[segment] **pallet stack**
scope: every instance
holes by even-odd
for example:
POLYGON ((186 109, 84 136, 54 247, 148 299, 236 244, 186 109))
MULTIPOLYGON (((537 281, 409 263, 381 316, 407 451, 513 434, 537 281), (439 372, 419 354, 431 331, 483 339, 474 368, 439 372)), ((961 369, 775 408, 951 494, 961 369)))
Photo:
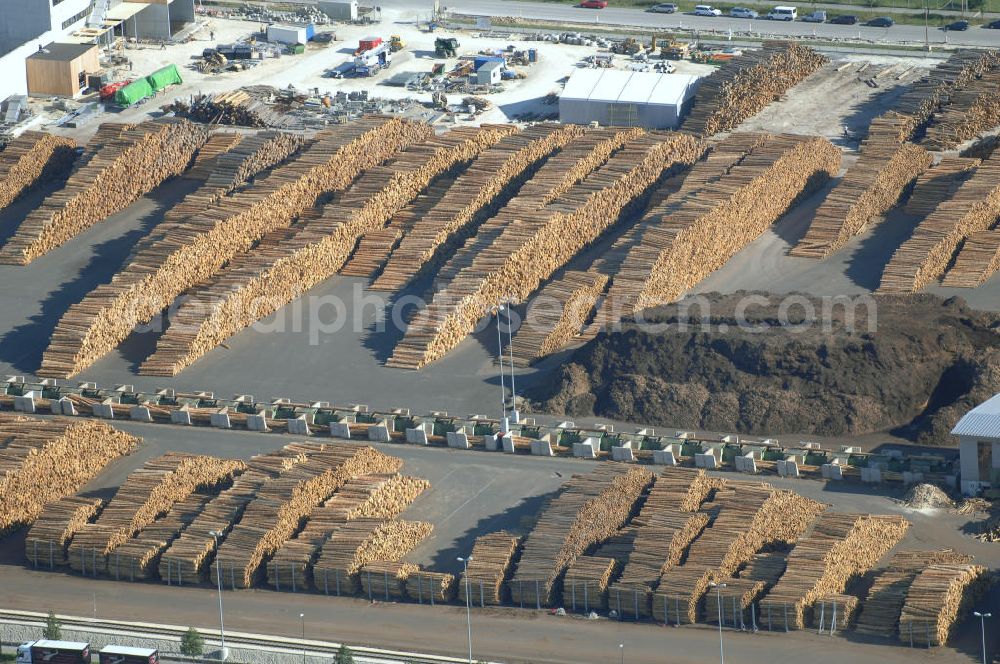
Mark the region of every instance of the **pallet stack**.
POLYGON ((970 234, 963 242, 952 264, 949 268, 942 281, 942 286, 956 288, 975 288, 983 284, 995 274, 1000 268, 1000 227, 970 234))
POLYGON ((884 270, 878 292, 907 293, 919 291, 943 276, 963 240, 973 234, 990 229, 1000 215, 1000 154, 984 161, 961 186, 952 198, 943 202, 915 228, 911 236, 894 253, 884 270))
POLYGON ((810 535, 798 541, 788 557, 786 572, 761 602, 761 619, 773 628, 802 629, 809 623, 811 607, 822 597, 843 592, 851 580, 873 568, 880 559, 902 539, 910 523, 899 517, 865 515, 827 512, 820 517, 810 535))
POLYGON ((304 222, 291 237, 283 236, 259 247, 242 261, 237 261, 191 293, 190 299, 177 310, 173 325, 158 339, 157 350, 140 366, 140 373, 147 375, 174 375, 223 341, 301 295, 313 286, 336 274, 346 261, 362 235, 383 227, 395 212, 411 201, 436 178, 458 164, 466 162, 513 131, 513 126, 487 126, 479 128, 461 128, 427 140, 404 151, 388 165, 370 170, 333 204, 326 206, 321 217, 304 222))
POLYGON ((613 535, 629 516, 635 504, 652 479, 648 471, 638 467, 607 462, 585 475, 577 475, 564 485, 562 492, 542 511, 535 527, 525 540, 520 560, 509 584, 513 603, 525 606, 551 606, 561 597, 558 586, 567 567, 590 546, 613 535))
POLYGON ((306 460, 293 466, 277 480, 265 484, 246 508, 240 520, 232 529, 218 549, 212 568, 221 567, 223 582, 233 588, 250 588, 256 583, 267 559, 298 532, 302 523, 318 507, 328 499, 350 479, 364 475, 397 472, 401 464, 399 459, 386 455, 371 447, 336 444, 332 445, 316 445, 306 460))
POLYGON ((122 133, 120 138, 107 144, 92 158, 78 164, 61 190, 49 196, 43 204, 28 215, 14 234, 0 250, 0 262, 25 265, 61 245, 93 225, 124 209, 169 178, 181 174, 188 166, 194 154, 207 138, 207 132, 202 126, 174 118, 161 118, 148 121, 122 133))
POLYGON ((76 157, 76 142, 69 138, 28 130, 7 144, 0 154, 0 210, 6 207, 31 188, 42 182, 49 182, 60 178, 68 171, 76 157))
POLYGON ((386 264, 381 274, 371 285, 372 290, 396 291, 414 279, 426 266, 473 232, 479 223, 496 212, 512 193, 516 191, 544 159, 582 133, 580 127, 549 124, 540 124, 509 136, 481 154, 455 181, 437 205, 416 221, 386 264))
POLYGON ((811 49, 792 42, 773 42, 765 42, 762 49, 748 52, 723 64, 709 76, 703 79, 695 95, 693 109, 682 126, 683 130, 702 136, 709 136, 735 128, 745 120, 757 114, 827 62, 826 58, 811 49))
POLYGON ((26 557, 34 567, 43 567, 51 569, 68 564, 67 547, 74 534, 96 517, 104 503, 102 499, 68 496, 50 502, 45 505, 41 514, 28 531, 25 542, 26 557))
POLYGON ((943 156, 939 162, 922 173, 915 181, 912 192, 903 210, 907 214, 922 218, 929 216, 942 201, 950 199, 981 163, 980 159, 963 157, 943 156))
POLYGON ((42 420, 0 413, 0 534, 32 522, 45 512, 46 505, 77 492, 114 460, 133 451, 141 439, 113 428, 97 420, 70 420, 61 418, 42 420))
POLYGON ((587 613, 598 610, 605 611, 608 607, 608 587, 618 567, 618 561, 613 558, 583 555, 578 557, 568 566, 563 581, 563 590, 562 607, 568 610, 587 613))
POLYGON ((910 586, 900 615, 898 637, 900 642, 932 647, 946 645, 954 626, 969 616, 974 605, 986 592, 990 585, 989 570, 981 565, 967 564, 934 564, 921 571, 910 586))
POLYGON ((478 536, 474 542, 466 574, 464 574, 459 585, 460 600, 467 602, 467 592, 472 604, 477 606, 498 605, 505 601, 505 581, 513 567, 521 545, 521 538, 505 531, 500 531, 478 536))
POLYGON ((115 348, 140 324, 150 321, 186 289, 211 277, 235 257, 250 250, 267 232, 290 225, 295 217, 315 205, 322 194, 345 189, 360 173, 383 162, 401 148, 427 135, 426 127, 395 118, 370 117, 320 133, 310 147, 245 190, 223 198, 218 204, 188 218, 168 235, 141 252, 107 284, 99 286, 62 317, 43 356, 40 374, 69 378, 115 348))

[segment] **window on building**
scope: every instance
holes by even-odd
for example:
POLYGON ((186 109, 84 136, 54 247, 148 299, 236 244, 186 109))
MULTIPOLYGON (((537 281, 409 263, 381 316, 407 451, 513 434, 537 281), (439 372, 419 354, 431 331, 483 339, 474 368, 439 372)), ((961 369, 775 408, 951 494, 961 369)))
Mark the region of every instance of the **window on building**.
POLYGON ((61 25, 62 29, 66 29, 75 23, 87 17, 91 11, 94 3, 92 1, 85 9, 78 13, 63 21, 61 25))

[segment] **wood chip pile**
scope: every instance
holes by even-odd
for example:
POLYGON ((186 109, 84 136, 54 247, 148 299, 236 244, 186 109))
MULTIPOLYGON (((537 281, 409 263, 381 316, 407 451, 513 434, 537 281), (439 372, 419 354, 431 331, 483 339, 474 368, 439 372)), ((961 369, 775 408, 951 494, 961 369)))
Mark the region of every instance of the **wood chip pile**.
POLYGON ((96 517, 103 505, 103 499, 68 496, 46 504, 41 514, 28 531, 25 542, 25 551, 27 559, 36 567, 52 568, 67 565, 67 547, 74 534, 96 517))
POLYGON ((605 611, 608 607, 608 587, 618 565, 614 558, 610 558, 584 555, 577 558, 567 568, 563 581, 563 589, 562 608, 576 612, 605 611))
POLYGON ((963 182, 968 179, 982 161, 980 159, 963 157, 943 156, 939 162, 922 173, 915 181, 911 195, 903 209, 905 213, 923 218, 930 214, 943 201, 950 199, 957 191, 963 182))
POLYGON ((901 642, 935 647, 946 644, 955 625, 968 617, 973 608, 973 604, 984 595, 990 584, 989 572, 986 567, 970 564, 934 564, 921 571, 910 586, 900 615, 898 637, 901 642))
POLYGON ((703 79, 695 95, 693 109, 682 126, 684 130, 703 136, 708 136, 735 128, 745 120, 757 114, 827 62, 826 58, 811 49, 792 42, 765 42, 762 49, 750 51, 723 64, 709 76, 703 79))
POLYGON ((393 562, 374 562, 367 564, 360 569, 358 576, 361 588, 361 594, 372 600, 388 601, 406 598, 406 580, 414 573, 420 571, 420 567, 414 564, 395 561, 393 562))
POLYGON ((541 161, 582 133, 582 128, 570 125, 539 124, 507 137, 484 152, 459 176, 434 208, 415 222, 371 286, 375 290, 395 291, 409 283, 425 266, 469 235, 480 223, 493 214, 536 168, 541 161))
POLYGON ((97 420, 70 420, 59 418, 42 420, 0 413, 0 534, 32 522, 44 512, 47 503, 74 494, 95 477, 112 461, 135 450, 141 439, 113 428, 97 420))
POLYGON ((62 317, 43 356, 40 373, 58 378, 74 375, 115 348, 140 324, 150 321, 188 287, 211 277, 235 257, 251 249, 267 232, 290 225, 296 216, 315 205, 321 194, 345 189, 359 173, 384 161, 402 147, 427 135, 427 127, 396 118, 370 117, 318 134, 317 140, 282 167, 257 180, 252 188, 224 197, 218 204, 171 227, 168 235, 141 252, 107 284, 99 286, 62 317))
POLYGON ((821 598, 814 604, 812 618, 809 626, 814 629, 834 633, 852 628, 857 618, 860 602, 856 596, 844 594, 832 594, 821 598))
POLYGON ((155 521, 164 516, 176 505, 200 490, 210 491, 229 482, 246 467, 243 461, 172 452, 146 462, 140 469, 133 471, 104 508, 96 521, 87 524, 75 534, 69 546, 69 565, 75 571, 85 574, 96 575, 108 571, 108 555, 155 521))
POLYGON ((910 523, 899 517, 865 515, 827 512, 820 517, 809 535, 797 542, 788 557, 786 572, 761 602, 761 616, 769 625, 791 629, 803 629, 809 622, 809 613, 817 600, 831 594, 843 593, 850 582, 869 570, 903 538, 910 523))
MULTIPOLYGON (((453 277, 444 280, 428 307, 418 312, 388 362, 389 366, 416 369, 444 356, 470 333, 479 319, 505 301, 517 302, 526 298, 546 279, 613 225, 622 213, 632 208, 664 171, 680 162, 692 163, 698 152, 694 139, 681 135, 643 135, 630 142, 576 185, 566 189, 551 203, 534 211, 516 211, 517 222, 507 226, 486 246, 471 255, 457 253, 451 263, 457 270, 453 277)), ((529 189, 523 186, 515 200, 523 198, 529 189)), ((538 183, 541 169, 532 182, 538 183)))
POLYGON ((174 118, 161 118, 145 122, 121 134, 120 138, 105 145, 89 160, 80 160, 61 190, 47 197, 44 203, 27 216, 14 234, 0 250, 0 263, 26 264, 66 242, 91 226, 124 209, 169 178, 181 174, 188 166, 195 152, 207 138, 207 131, 202 126, 174 118))
POLYGON ((962 241, 974 233, 988 230, 1000 216, 1000 155, 994 155, 991 159, 985 160, 961 186, 952 198, 943 202, 915 228, 911 236, 896 250, 883 271, 879 292, 906 293, 919 291, 942 277, 946 271, 962 241))
POLYGON ((551 606, 562 597, 557 586, 566 568, 590 546, 611 536, 624 524, 640 496, 653 478, 644 468, 606 462, 589 473, 575 476, 563 486, 563 490, 540 514, 535 528, 526 536, 520 560, 509 584, 513 603, 527 606, 551 606))
POLYGON ((401 460, 384 454, 373 448, 339 444, 329 445, 315 445, 315 451, 309 454, 306 460, 293 466, 279 478, 265 484, 258 492, 256 497, 246 508, 240 520, 226 537, 219 548, 213 566, 221 565, 224 582, 235 588, 248 588, 253 586, 267 559, 300 529, 302 521, 346 483, 349 479, 363 475, 397 472, 401 465, 401 460))
POLYGON ((955 148, 960 144, 1000 125, 1000 71, 986 72, 982 77, 972 80, 968 86, 958 91, 949 98, 949 103, 941 114, 936 116, 927 130, 924 144, 933 150, 947 150, 955 148))
POLYGON ((721 625, 742 629, 753 626, 755 622, 755 615, 752 608, 754 604, 764 592, 765 585, 763 581, 746 578, 720 578, 716 583, 721 584, 714 587, 710 587, 706 593, 704 609, 702 615, 703 621, 708 623, 719 624, 721 615, 721 625), (720 586, 725 583, 725 587, 720 586))
POLYGON ((894 638, 898 633, 900 615, 910 586, 920 571, 934 564, 959 564, 971 562, 971 557, 948 550, 939 551, 899 551, 893 554, 886 568, 877 572, 860 611, 855 629, 860 633, 885 638, 894 638))
POLYGON ((975 288, 983 284, 995 273, 1000 269, 1000 227, 973 233, 968 236, 962 244, 954 261, 942 280, 942 285, 946 287, 975 288))
POLYGON ((71 139, 36 131, 28 130, 8 143, 0 154, 0 210, 6 207, 31 188, 40 183, 58 179, 68 171, 76 157, 76 142, 71 139))
POLYGON ((140 373, 151 375, 174 375, 226 339, 298 297, 315 285, 334 275, 345 263, 361 236, 384 226, 394 213, 411 201, 436 178, 456 165, 469 160, 513 131, 510 125, 488 125, 480 128, 460 128, 439 136, 430 137, 402 152, 388 165, 369 170, 333 204, 326 206, 318 218, 307 220, 290 239, 282 235, 224 269, 213 279, 193 290, 190 299, 178 309, 172 325, 158 340, 156 351, 140 366, 140 373))
POLYGON ((473 545, 467 575, 463 575, 459 588, 460 598, 465 603, 467 590, 473 604, 479 606, 498 605, 506 601, 505 584, 506 578, 512 569, 521 544, 521 538, 505 531, 499 531, 477 537, 473 545))
POLYGON ((436 603, 452 601, 456 597, 458 581, 457 577, 448 573, 421 570, 415 572, 408 577, 405 587, 407 597, 421 603, 436 603))

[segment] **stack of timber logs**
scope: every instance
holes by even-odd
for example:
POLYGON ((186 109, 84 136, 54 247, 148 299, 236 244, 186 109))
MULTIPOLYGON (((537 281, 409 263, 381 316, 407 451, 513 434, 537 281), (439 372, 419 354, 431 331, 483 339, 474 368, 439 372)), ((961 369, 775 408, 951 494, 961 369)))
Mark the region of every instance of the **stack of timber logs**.
POLYGON ((735 128, 745 120, 755 115, 826 63, 827 59, 811 49, 792 42, 765 42, 762 49, 748 52, 723 64, 711 75, 703 79, 695 95, 693 109, 683 125, 684 130, 703 136, 708 136, 735 128))
POLYGON ((1000 269, 1000 227, 970 234, 963 243, 954 261, 942 281, 942 285, 946 287, 975 288, 983 284, 995 273, 1000 269))
MULTIPOLYGON (((487 246, 471 255, 458 254, 451 260, 457 271, 435 295, 428 307, 417 313, 388 363, 392 367, 417 369, 444 356, 470 333, 479 319, 493 311, 502 303, 522 301, 546 279, 613 225, 622 214, 632 208, 658 179, 664 170, 682 162, 690 163, 698 155, 698 147, 688 135, 645 135, 630 142, 604 164, 541 209, 517 211, 517 222, 509 225, 487 246)), ((515 200, 524 197, 527 187, 522 188, 515 200)), ((537 173, 532 183, 539 183, 537 173)))
POLYGON ((746 578, 727 578, 716 581, 717 585, 706 593, 703 615, 703 622, 719 624, 740 629, 756 627, 756 617, 753 608, 755 603, 764 592, 765 583, 759 580, 746 578))
POLYGON ((186 113, 188 117, 206 123, 216 125, 232 125, 256 128, 289 126, 290 122, 284 115, 271 107, 262 100, 255 97, 245 90, 233 90, 214 94, 199 95, 186 113))
POLYGON ((905 602, 907 593, 913 581, 920 572, 932 565, 941 564, 963 564, 971 562, 972 557, 949 550, 939 551, 901 551, 894 553, 886 568, 877 573, 861 609, 855 628, 859 633, 886 638, 895 638, 899 630, 899 618, 905 602))
POLYGON ((93 158, 78 164, 62 189, 49 196, 42 205, 27 216, 15 233, 0 250, 0 262, 12 264, 26 264, 66 242, 91 226, 124 209, 169 178, 181 174, 188 166, 195 152, 207 139, 207 131, 199 125, 173 118, 162 118, 148 121, 122 133, 120 138, 105 145, 93 158))
POLYGON ((239 132, 212 131, 205 142, 197 152, 189 169, 183 174, 182 178, 198 181, 206 179, 217 162, 219 156, 237 147, 245 137, 243 133, 239 132))
POLYGON ((787 565, 787 553, 781 552, 756 553, 739 574, 740 578, 745 578, 763 581, 767 587, 774 585, 784 573, 787 565))
POLYGON ((1000 148, 1000 136, 996 135, 991 135, 980 138, 967 148, 960 152, 960 156, 964 158, 969 158, 982 160, 988 158, 1000 148))
POLYGON ((809 623, 809 613, 814 603, 825 596, 844 592, 849 581, 869 570, 891 549, 901 540, 909 526, 909 522, 899 517, 865 515, 827 512, 820 517, 810 535, 797 542, 788 557, 785 574, 761 602, 761 618, 772 626, 784 626, 789 629, 802 629, 809 623))
POLYGON ((6 207, 28 190, 39 183, 57 179, 67 172, 76 157, 76 142, 71 139, 35 131, 28 130, 6 145, 0 155, 0 210, 6 207))
POLYGON ((409 283, 425 266, 469 234, 487 217, 492 215, 523 183, 541 161, 582 133, 582 128, 570 125, 540 124, 506 137, 480 155, 457 179, 437 205, 414 224, 371 287, 375 290, 395 291, 409 283))
POLYGON ((898 248, 885 267, 879 288, 880 292, 902 293, 917 292, 943 276, 962 240, 973 234, 991 228, 1000 215, 1000 154, 981 163, 969 179, 964 182, 952 198, 943 202, 915 228, 911 237, 898 248))
POLYGON ((830 192, 817 210, 805 235, 789 253, 795 257, 824 258, 835 252, 896 205, 908 186, 931 165, 933 158, 927 150, 911 143, 900 144, 891 131, 873 129, 861 147, 858 160, 830 192))
POLYGON ((904 213, 923 218, 930 214, 943 201, 950 199, 981 163, 980 159, 962 157, 944 156, 939 163, 926 170, 915 181, 912 193, 903 209, 904 213))
POLYGON ((521 544, 521 538, 505 531, 500 531, 476 537, 467 568, 467 573, 463 575, 459 588, 460 598, 463 602, 467 601, 467 591, 472 604, 479 606, 498 605, 505 601, 504 591, 506 578, 513 566, 521 544))
POLYGON ((226 537, 217 552, 213 567, 220 566, 224 582, 234 588, 248 588, 253 586, 267 559, 299 530, 304 519, 352 478, 363 475, 397 472, 401 463, 399 459, 384 454, 371 447, 364 447, 336 444, 332 445, 316 445, 306 460, 293 466, 276 480, 265 484, 244 511, 242 517, 226 537))
POLYGON ((378 270, 387 256, 395 250, 404 236, 404 231, 393 225, 363 234, 360 239, 350 258, 338 273, 345 276, 368 277, 378 270))
POLYGON ((87 498, 76 496, 66 496, 46 504, 41 514, 28 531, 25 542, 25 551, 27 559, 36 567, 52 568, 67 565, 67 547, 74 534, 96 517, 103 505, 103 500, 96 498, 87 498))
POLYGON ((131 473, 102 511, 96 522, 87 524, 75 534, 69 548, 69 566, 80 573, 95 575, 107 570, 107 556, 144 528, 169 512, 174 505, 184 500, 200 489, 209 489, 225 484, 246 468, 243 461, 171 452, 146 462, 143 467, 131 473))
POLYGON ((488 126, 478 128, 461 128, 427 140, 404 151, 388 165, 373 169, 360 178, 336 203, 326 206, 321 217, 302 223, 302 228, 290 238, 277 240, 271 245, 259 247, 241 261, 237 261, 191 294, 191 299, 177 310, 174 324, 158 339, 157 350, 141 365, 140 372, 147 375, 174 375, 223 341, 299 296, 313 286, 334 275, 344 265, 361 235, 382 228, 393 214, 415 198, 431 181, 459 163, 466 162, 514 130, 510 125, 488 126))
POLYGON ((354 595, 359 591, 358 572, 372 562, 393 562, 398 561, 428 536, 433 529, 432 523, 420 522, 363 518, 346 523, 333 534, 323 546, 313 570, 313 581, 315 589, 326 594, 354 595))
POLYGON ((0 413, 0 534, 30 523, 43 513, 48 502, 76 493, 114 460, 133 451, 141 439, 94 420, 69 420, 61 418, 42 420, 0 413))
POLYGON ((901 642, 932 647, 945 645, 955 625, 966 618, 972 610, 974 602, 978 601, 990 586, 990 579, 987 567, 971 564, 934 564, 921 571, 910 586, 900 615, 898 637, 901 642))
POLYGON ((420 567, 416 564, 395 561, 391 562, 384 561, 368 563, 361 568, 358 575, 361 586, 361 594, 372 600, 381 600, 388 601, 406 598, 406 581, 414 573, 420 571, 420 567))
POLYGON ((613 558, 583 555, 577 558, 567 568, 563 581, 563 594, 562 605, 566 610, 589 612, 597 610, 608 610, 608 587, 618 565, 617 561, 613 558))
POLYGON ((636 502, 653 477, 647 471, 639 467, 607 462, 585 475, 577 475, 564 485, 563 491, 543 510, 534 529, 525 539, 521 557, 514 575, 509 584, 513 603, 525 606, 550 606, 562 597, 557 586, 568 566, 590 546, 613 535, 629 516, 636 502))
POLYGON ((814 604, 812 619, 809 625, 811 628, 832 633, 849 629, 854 626, 860 606, 859 600, 855 595, 841 594, 831 594, 821 598, 814 604))
POLYGON ((320 133, 312 144, 280 168, 259 179, 248 190, 237 192, 171 229, 171 233, 138 254, 109 283, 100 286, 67 311, 55 329, 38 373, 54 377, 70 377, 114 349, 139 325, 150 321, 188 287, 210 278, 235 257, 251 249, 267 232, 290 225, 296 216, 315 205, 322 194, 345 189, 362 172, 383 162, 399 149, 427 136, 428 127, 396 118, 370 117, 320 133))
POLYGON ((458 579, 453 575, 448 573, 420 570, 413 573, 407 578, 405 586, 407 597, 421 603, 431 603, 448 602, 456 598, 458 579))
POLYGON ((952 95, 944 112, 936 116, 928 129, 924 142, 930 149, 939 150, 953 149, 962 143, 1000 125, 1000 71, 992 71, 970 82, 968 86, 952 95))

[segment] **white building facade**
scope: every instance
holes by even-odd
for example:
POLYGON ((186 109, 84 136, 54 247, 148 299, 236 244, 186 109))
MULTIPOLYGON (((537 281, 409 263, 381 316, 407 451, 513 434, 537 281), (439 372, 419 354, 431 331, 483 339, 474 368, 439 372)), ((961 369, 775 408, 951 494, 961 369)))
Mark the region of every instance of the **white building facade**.
POLYGON ((964 495, 974 495, 984 490, 1000 488, 1000 393, 971 411, 962 418, 951 433, 959 438, 961 486, 964 495))

